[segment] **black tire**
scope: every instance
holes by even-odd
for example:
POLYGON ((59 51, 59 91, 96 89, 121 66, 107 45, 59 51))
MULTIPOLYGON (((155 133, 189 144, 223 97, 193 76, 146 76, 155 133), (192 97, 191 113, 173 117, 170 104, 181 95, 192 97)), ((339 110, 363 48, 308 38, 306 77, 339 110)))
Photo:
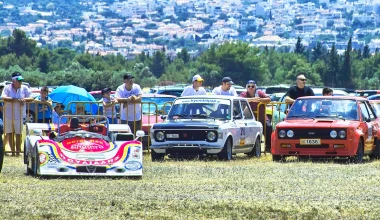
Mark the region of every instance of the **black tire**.
POLYGON ((279 155, 272 155, 272 160, 275 162, 282 162, 284 160, 283 156, 279 155))
POLYGON ((351 159, 350 157, 351 161, 351 162, 356 163, 362 163, 363 157, 363 145, 362 140, 359 140, 358 148, 356 153, 351 159))
POLYGON ((36 114, 32 111, 28 110, 25 118, 24 119, 24 124, 27 123, 33 123, 37 122, 36 118, 36 114))
POLYGON ((24 164, 27 164, 27 157, 26 144, 26 140, 24 141, 24 145, 23 154, 24 164))
POLYGON ((228 161, 232 159, 232 143, 231 138, 228 138, 226 141, 222 150, 219 154, 218 152, 218 159, 221 160, 226 160, 228 161))
POLYGON ((163 161, 164 159, 165 154, 159 153, 157 153, 153 150, 151 150, 151 160, 154 161, 163 161))
POLYGON ((379 159, 380 157, 380 140, 378 140, 377 139, 375 148, 371 155, 368 156, 372 159, 379 159))
POLYGON ((270 120, 267 120, 266 124, 265 141, 265 152, 270 152, 271 150, 271 135, 273 131, 273 128, 270 120))
POLYGON ((251 152, 247 154, 247 155, 251 157, 254 156, 258 158, 262 157, 261 156, 261 145, 260 138, 258 137, 255 142, 255 144, 254 144, 251 152))

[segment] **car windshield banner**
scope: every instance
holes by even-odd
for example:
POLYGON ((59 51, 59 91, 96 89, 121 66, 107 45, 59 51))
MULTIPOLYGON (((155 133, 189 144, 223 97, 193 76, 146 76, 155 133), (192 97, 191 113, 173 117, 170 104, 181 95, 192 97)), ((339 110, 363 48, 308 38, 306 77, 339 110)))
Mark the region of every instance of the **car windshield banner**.
POLYGON ((230 105, 230 100, 220 99, 179 99, 175 101, 175 104, 182 104, 197 103, 214 104, 219 104, 230 105))

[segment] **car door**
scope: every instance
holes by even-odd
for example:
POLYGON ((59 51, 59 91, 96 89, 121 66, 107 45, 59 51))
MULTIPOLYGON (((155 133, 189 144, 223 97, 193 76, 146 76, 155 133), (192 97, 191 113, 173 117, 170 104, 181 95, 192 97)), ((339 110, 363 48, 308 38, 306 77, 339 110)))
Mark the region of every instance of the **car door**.
POLYGON ((368 101, 360 101, 359 105, 360 107, 361 114, 362 120, 362 130, 364 134, 364 141, 365 139, 364 147, 364 151, 365 153, 369 153, 373 149, 374 143, 374 128, 377 132, 378 127, 377 126, 379 125, 375 125, 374 120, 375 122, 375 116, 372 111, 367 102, 368 101))
POLYGON ((245 143, 245 145, 249 145, 251 146, 255 144, 257 133, 259 133, 260 132, 260 128, 258 124, 261 122, 256 121, 254 116, 251 110, 249 103, 245 100, 241 100, 241 107, 243 112, 244 122, 245 143))
POLYGON ((243 115, 242 113, 241 106, 239 100, 235 100, 233 101, 232 112, 233 121, 235 125, 234 127, 236 128, 232 131, 234 138, 233 136, 234 142, 234 148, 238 150, 241 149, 239 150, 243 149, 246 144, 245 142, 246 136, 246 132, 245 128, 243 115))

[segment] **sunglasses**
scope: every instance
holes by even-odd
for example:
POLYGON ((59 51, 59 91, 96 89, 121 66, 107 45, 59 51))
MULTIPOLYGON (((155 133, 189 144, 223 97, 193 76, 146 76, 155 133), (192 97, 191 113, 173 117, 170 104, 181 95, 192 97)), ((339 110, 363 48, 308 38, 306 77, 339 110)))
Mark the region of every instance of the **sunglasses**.
POLYGON ((252 86, 248 85, 247 88, 255 88, 255 86, 252 86))
POLYGON ((306 81, 308 79, 297 79, 301 81, 306 81))

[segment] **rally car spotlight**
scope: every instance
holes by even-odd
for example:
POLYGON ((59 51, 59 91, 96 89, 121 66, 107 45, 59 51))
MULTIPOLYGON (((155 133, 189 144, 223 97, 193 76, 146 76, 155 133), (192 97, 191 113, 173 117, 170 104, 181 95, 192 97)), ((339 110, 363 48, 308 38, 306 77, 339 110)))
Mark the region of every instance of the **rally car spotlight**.
POLYGON ((284 138, 286 134, 287 133, 283 130, 280 130, 279 132, 279 136, 280 138, 284 138))
POLYGON ((342 139, 346 137, 346 132, 343 130, 341 130, 341 132, 340 130, 338 134, 341 139, 342 137, 342 139))
POLYGON ((165 134, 162 132, 160 131, 156 133, 156 139, 159 141, 163 141, 165 137, 165 134))
POLYGON ((336 138, 337 136, 337 132, 334 130, 333 129, 330 133, 330 137, 332 138, 336 138))
POLYGON ((292 130, 288 130, 290 131, 287 131, 287 135, 290 139, 291 138, 294 136, 294 132, 292 130))
POLYGON ((207 134, 207 139, 208 141, 212 141, 216 140, 217 136, 215 132, 211 131, 210 130, 207 134))

